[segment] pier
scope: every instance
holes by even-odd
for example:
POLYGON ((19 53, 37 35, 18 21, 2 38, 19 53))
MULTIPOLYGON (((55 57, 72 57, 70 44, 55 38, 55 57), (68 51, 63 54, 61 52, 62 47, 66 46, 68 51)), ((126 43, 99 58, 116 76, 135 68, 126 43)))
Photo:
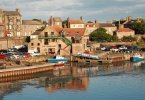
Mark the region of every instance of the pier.
POLYGON ((7 77, 14 76, 23 75, 36 73, 46 71, 55 69, 57 67, 64 66, 64 64, 62 63, 58 64, 46 63, 47 64, 37 65, 32 66, 20 67, 16 68, 4 69, 0 70, 0 78, 3 77, 7 77))
POLYGON ((89 63, 112 63, 126 61, 130 61, 130 58, 137 53, 143 55, 141 56, 145 57, 145 53, 144 52, 140 52, 139 51, 135 52, 104 52, 97 55, 95 55, 99 57, 99 59, 86 57, 85 56, 75 55, 72 56, 72 61, 74 62, 89 63))

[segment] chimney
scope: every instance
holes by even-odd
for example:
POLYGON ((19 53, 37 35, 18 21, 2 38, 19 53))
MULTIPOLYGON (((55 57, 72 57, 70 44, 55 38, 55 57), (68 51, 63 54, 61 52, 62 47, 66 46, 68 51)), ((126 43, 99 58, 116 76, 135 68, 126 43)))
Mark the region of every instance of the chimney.
POLYGON ((50 20, 50 26, 53 26, 53 17, 51 15, 50 20))
POLYGON ((14 9, 16 10, 16 12, 20 13, 20 9, 18 8, 14 9))

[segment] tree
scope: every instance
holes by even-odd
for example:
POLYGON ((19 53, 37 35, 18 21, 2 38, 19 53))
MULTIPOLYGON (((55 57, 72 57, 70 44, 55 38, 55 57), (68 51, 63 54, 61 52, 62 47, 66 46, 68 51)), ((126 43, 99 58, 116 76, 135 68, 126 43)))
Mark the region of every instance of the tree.
POLYGON ((138 34, 145 34, 145 21, 141 21, 143 22, 135 22, 129 27, 134 30, 135 30, 135 33, 138 34))
POLYGON ((63 26, 64 28, 66 24, 67 26, 67 20, 66 20, 62 21, 62 23, 63 26))
POLYGON ((100 42, 107 41, 112 41, 117 39, 117 37, 114 37, 109 34, 105 33, 107 32, 106 29, 102 28, 98 28, 98 29, 94 31, 89 35, 90 39, 90 41, 96 41, 100 42))
POLYGON ((121 40, 124 42, 129 42, 136 41, 136 38, 135 38, 131 36, 124 36, 121 40))

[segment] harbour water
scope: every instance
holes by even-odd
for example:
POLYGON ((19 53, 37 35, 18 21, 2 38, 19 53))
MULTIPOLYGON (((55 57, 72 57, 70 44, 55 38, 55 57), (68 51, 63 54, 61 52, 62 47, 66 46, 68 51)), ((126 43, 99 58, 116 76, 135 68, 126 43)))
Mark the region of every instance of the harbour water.
POLYGON ((126 62, 127 63, 108 64, 104 65, 88 64, 80 64, 76 63, 68 64, 64 67, 58 68, 53 71, 46 72, 33 75, 19 76, 0 79, 0 100, 145 100, 145 62, 138 62, 134 63, 126 62))

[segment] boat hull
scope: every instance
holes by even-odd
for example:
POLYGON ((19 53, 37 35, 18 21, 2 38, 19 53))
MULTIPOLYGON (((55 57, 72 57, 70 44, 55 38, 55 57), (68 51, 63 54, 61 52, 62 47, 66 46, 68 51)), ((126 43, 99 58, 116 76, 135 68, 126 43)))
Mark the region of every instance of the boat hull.
POLYGON ((142 57, 131 57, 131 61, 141 61, 145 59, 142 57))
POLYGON ((68 62, 68 59, 48 59, 48 62, 53 63, 63 62, 66 63, 68 62))

